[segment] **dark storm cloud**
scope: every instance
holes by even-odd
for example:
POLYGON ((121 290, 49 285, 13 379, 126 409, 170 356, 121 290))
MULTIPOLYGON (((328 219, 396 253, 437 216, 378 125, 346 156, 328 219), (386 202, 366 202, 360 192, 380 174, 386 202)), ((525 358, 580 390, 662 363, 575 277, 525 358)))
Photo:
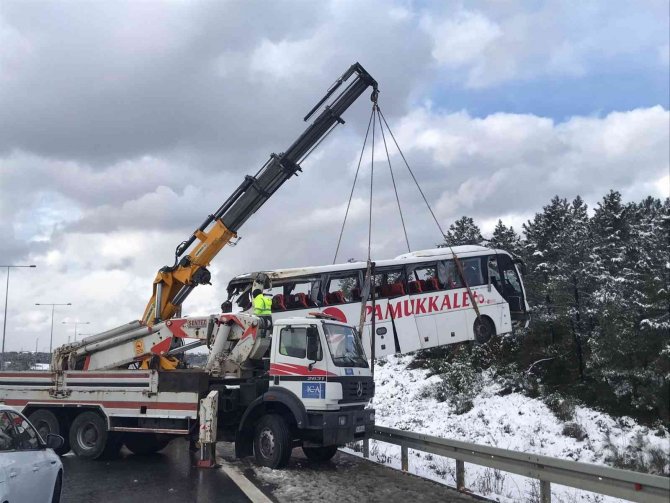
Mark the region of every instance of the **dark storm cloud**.
POLYGON ((390 32, 386 15, 365 18, 372 5, 359 7, 359 16, 348 17, 355 7, 340 6, 332 12, 328 5, 315 3, 223 2, 189 4, 141 3, 42 3, 4 2, 1 19, 6 49, 0 93, 0 151, 24 150, 47 157, 83 161, 97 168, 127 158, 172 151, 197 151, 211 169, 237 170, 257 157, 248 150, 281 143, 283 130, 296 130, 296 122, 338 74, 356 59, 366 60, 385 84, 384 92, 400 101, 429 60, 427 35, 410 36, 414 23, 405 23, 405 37, 390 32), (380 55, 395 53, 395 64, 380 66, 380 55))

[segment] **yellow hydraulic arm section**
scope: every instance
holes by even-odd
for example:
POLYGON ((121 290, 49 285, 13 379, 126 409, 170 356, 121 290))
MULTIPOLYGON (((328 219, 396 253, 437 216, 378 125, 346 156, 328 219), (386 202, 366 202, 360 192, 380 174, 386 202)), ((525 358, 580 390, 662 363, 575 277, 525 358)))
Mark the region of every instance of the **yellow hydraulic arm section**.
POLYGON ((326 103, 340 86, 346 82, 346 86, 332 101, 328 102, 313 122, 283 154, 271 154, 269 159, 254 176, 246 176, 243 182, 214 214, 210 215, 192 235, 176 248, 174 266, 166 266, 159 270, 153 284, 153 294, 145 309, 142 322, 149 326, 174 316, 187 296, 199 284, 210 284, 211 275, 207 268, 211 261, 225 245, 235 238, 241 225, 263 205, 286 180, 301 171, 300 165, 317 145, 339 124, 345 124, 341 116, 368 87, 372 87, 371 100, 376 103, 378 94, 377 83, 359 63, 355 63, 329 88, 326 94, 304 118, 305 122, 326 103), (187 250, 195 241, 199 241, 187 255, 187 250))
POLYGON ((175 301, 180 291, 186 291, 190 285, 205 283, 209 284, 210 275, 206 268, 223 247, 232 239, 236 237, 235 233, 225 227, 221 220, 216 220, 211 229, 205 232, 198 230, 193 234, 200 241, 188 257, 188 261, 183 261, 175 267, 166 267, 159 270, 154 281, 153 295, 146 307, 142 320, 146 325, 151 326, 156 321, 168 319, 174 316, 179 308, 183 298, 179 302, 175 301), (203 280, 194 283, 194 279, 203 280), (160 312, 156 316, 157 308, 160 312))

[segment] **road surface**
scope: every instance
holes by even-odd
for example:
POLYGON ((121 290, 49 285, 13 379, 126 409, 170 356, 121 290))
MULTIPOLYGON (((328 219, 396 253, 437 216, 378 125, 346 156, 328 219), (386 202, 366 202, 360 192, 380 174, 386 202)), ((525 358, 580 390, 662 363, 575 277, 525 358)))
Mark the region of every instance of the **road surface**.
POLYGON ((470 503, 481 500, 461 493, 444 485, 409 474, 404 473, 340 451, 330 462, 319 464, 313 463, 306 459, 299 448, 294 450, 288 468, 281 470, 273 470, 255 465, 252 458, 238 460, 234 459, 232 444, 218 443, 217 454, 226 462, 237 468, 274 500, 280 503, 306 502, 339 503, 346 501, 392 503, 435 503, 436 501, 448 503, 470 503))
POLYGON ((120 458, 106 461, 92 461, 80 459, 70 453, 62 458, 64 468, 63 503, 154 503, 210 503, 223 501, 233 503, 250 501, 231 479, 220 469, 198 469, 192 466, 186 441, 176 440, 160 453, 149 456, 136 456, 123 449, 120 458))
POLYGON ((305 458, 300 449, 295 449, 288 467, 280 471, 256 466, 251 457, 241 461, 234 458, 232 444, 218 443, 217 453, 224 468, 198 469, 193 466, 193 459, 189 454, 187 441, 175 440, 160 454, 148 456, 136 456, 124 449, 119 458, 105 461, 87 461, 70 454, 62 458, 65 473, 62 503, 208 503, 219 502, 234 503, 251 501, 236 483, 240 483, 249 493, 249 486, 261 496, 257 501, 292 502, 327 502, 358 501, 389 503, 428 502, 470 503, 477 500, 440 484, 411 475, 341 452, 330 462, 316 465, 305 458), (267 497, 263 497, 256 488, 260 489, 267 497), (225 473, 231 473, 235 482, 225 473))

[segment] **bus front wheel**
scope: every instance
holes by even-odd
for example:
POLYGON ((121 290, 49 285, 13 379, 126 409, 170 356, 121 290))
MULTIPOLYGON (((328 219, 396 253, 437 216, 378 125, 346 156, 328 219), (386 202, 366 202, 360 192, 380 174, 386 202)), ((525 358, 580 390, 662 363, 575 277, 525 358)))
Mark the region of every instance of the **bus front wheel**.
POLYGON ((495 327, 491 319, 485 316, 480 316, 475 320, 473 329, 475 341, 479 344, 483 344, 489 341, 492 337, 496 335, 495 327))

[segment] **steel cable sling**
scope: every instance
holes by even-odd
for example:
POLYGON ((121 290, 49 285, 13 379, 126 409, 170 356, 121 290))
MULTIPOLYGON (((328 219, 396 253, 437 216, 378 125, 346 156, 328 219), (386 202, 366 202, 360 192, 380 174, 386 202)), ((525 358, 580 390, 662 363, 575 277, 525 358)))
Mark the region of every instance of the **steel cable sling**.
MULTIPOLYGON (((374 287, 371 276, 374 268, 371 257, 372 211, 374 179, 374 154, 376 126, 378 121, 381 132, 390 173, 408 252, 412 252, 409 241, 394 174, 384 131, 385 126, 397 149, 428 210, 453 258, 459 278, 466 289, 469 298, 475 312, 478 325, 481 329, 482 323, 478 302, 466 278, 461 260, 457 256, 447 238, 428 200, 395 137, 386 119, 377 102, 374 100, 370 117, 348 201, 335 252, 333 264, 336 263, 345 227, 359 174, 363 156, 372 125, 371 164, 371 171, 369 205, 367 265, 365 279, 365 284, 370 286, 362 289, 362 293, 369 288, 372 294, 373 308, 372 320, 374 326, 374 287)), ((362 303, 359 327, 361 334, 365 318, 365 303, 362 303)), ((372 359, 374 359, 374 332, 371 338, 372 359)))
POLYGON ((448 243, 446 234, 445 234, 418 181, 407 161, 405 156, 400 147, 384 116, 379 107, 377 107, 380 115, 403 160, 423 199, 431 215, 452 255, 457 268, 458 273, 461 280, 466 289, 472 305, 476 313, 476 319, 481 328, 481 315, 477 301, 466 279, 461 261, 456 255, 450 243, 448 243))

